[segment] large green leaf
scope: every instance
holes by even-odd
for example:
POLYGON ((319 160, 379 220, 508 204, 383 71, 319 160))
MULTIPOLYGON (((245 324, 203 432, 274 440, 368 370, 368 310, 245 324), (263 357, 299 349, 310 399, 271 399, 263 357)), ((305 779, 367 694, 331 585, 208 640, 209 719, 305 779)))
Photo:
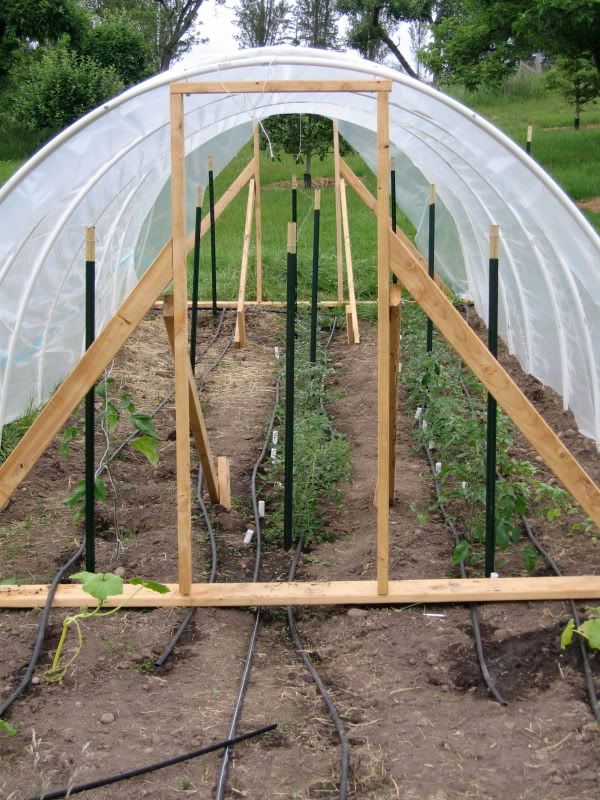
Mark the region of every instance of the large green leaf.
POLYGON ((159 458, 158 444, 157 439, 152 436, 144 435, 133 440, 132 445, 133 448, 144 455, 152 465, 158 464, 159 458))
POLYGON ((585 621, 577 628, 578 632, 586 638, 589 644, 592 649, 600 650, 600 618, 596 618, 585 621))
POLYGON ((123 582, 122 578, 112 573, 92 573, 84 571, 70 575, 70 580, 80 580, 84 591, 102 603, 110 596, 119 595, 123 593, 123 582))
POLYGON ((137 585, 142 586, 158 593, 163 594, 167 593, 170 591, 168 587, 158 582, 152 580, 148 580, 138 576, 133 578, 129 582, 133 585, 137 585))
POLYGON ((466 539, 462 539, 456 546, 452 554, 452 563, 456 565, 459 564, 467 558, 470 552, 470 544, 466 539))
POLYGON ((139 412, 131 413, 131 419, 134 425, 140 432, 149 436, 155 437, 157 436, 154 424, 154 419, 151 415, 139 412))
POLYGON ((575 629, 575 623, 573 619, 570 619, 562 632, 560 641, 560 645, 561 649, 564 649, 570 645, 572 640, 575 629))

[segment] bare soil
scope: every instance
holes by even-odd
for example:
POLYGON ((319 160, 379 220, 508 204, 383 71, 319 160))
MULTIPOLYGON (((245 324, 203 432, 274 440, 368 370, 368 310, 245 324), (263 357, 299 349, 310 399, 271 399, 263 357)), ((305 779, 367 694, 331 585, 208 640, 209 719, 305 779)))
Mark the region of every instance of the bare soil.
MULTIPOLYGON (((489 667, 510 704, 503 708, 487 696, 477 665, 467 606, 298 609, 300 632, 345 721, 351 745, 351 797, 368 799, 447 800, 451 798, 553 800, 599 797, 600 777, 597 754, 600 732, 588 708, 577 654, 559 650, 559 633, 570 613, 565 603, 519 603, 480 606, 489 667)), ((181 610, 125 610, 111 618, 86 624, 83 652, 61 685, 43 680, 66 610, 53 611, 37 679, 9 713, 18 735, 0 735, 0 798, 22 799, 182 753, 225 738, 253 620, 250 610, 200 609, 172 659, 160 671, 151 665, 183 618, 181 610), (105 713, 114 715, 113 722, 99 722, 105 713)), ((278 732, 235 749, 227 798, 337 798, 339 751, 331 721, 288 637, 284 610, 265 611, 240 729, 247 730, 274 721, 278 732)), ((273 404, 274 346, 280 343, 282 317, 250 311, 247 324, 250 344, 244 351, 230 349, 208 377, 202 396, 214 453, 231 456, 233 508, 229 514, 211 508, 218 539, 220 581, 251 579, 255 550, 241 543, 250 518, 249 483, 273 404)), ((342 332, 332 341, 331 415, 352 446, 352 477, 339 506, 323 508, 333 539, 304 555, 298 578, 370 578, 374 577, 376 341, 374 325, 361 321, 362 344, 349 348, 342 332)), ((173 581, 176 571, 174 408, 169 402, 156 418, 161 438, 161 461, 154 468, 132 449, 114 465, 120 535, 126 549, 117 553, 111 506, 102 510, 103 529, 98 544, 98 569, 124 568, 126 573, 173 581)), ((82 443, 77 441, 66 459, 53 443, 0 518, 0 579, 48 581, 82 536, 63 498, 82 475, 82 443)), ((393 578, 451 575, 452 538, 436 514, 418 524, 416 514, 433 506, 430 470, 413 437, 414 421, 404 413, 402 395, 398 421, 396 502, 391 511, 391 562, 393 578)), ((173 367, 160 316, 149 316, 116 361, 112 375, 133 396, 139 410, 150 411, 172 387, 173 367)), ((87 794, 92 800, 212 798, 220 759, 216 754, 87 794)), ((0 697, 14 688, 30 657, 40 611, 0 611, 0 697)), ((500 353, 527 392, 597 479, 598 456, 550 391, 536 383, 500 353)), ((568 573, 599 571, 598 549, 587 536, 572 537, 565 521, 535 522, 536 530, 568 573)), ((194 575, 200 581, 210 569, 206 530, 194 510, 194 575)), ((222 335, 198 366, 199 379, 225 349, 233 331, 233 315, 227 315, 222 335)), ((289 558, 278 549, 265 555, 262 579, 285 579, 289 558)), ((211 313, 202 315, 199 351, 214 332, 211 313)), ((524 441, 518 443, 525 457, 535 458, 524 441)), ((116 437, 129 433, 123 422, 116 437)), ((598 658, 592 660, 598 684, 598 658)))
POLYGON ((581 201, 577 203, 578 207, 589 211, 596 212, 600 212, 600 197, 596 196, 587 200, 581 201))

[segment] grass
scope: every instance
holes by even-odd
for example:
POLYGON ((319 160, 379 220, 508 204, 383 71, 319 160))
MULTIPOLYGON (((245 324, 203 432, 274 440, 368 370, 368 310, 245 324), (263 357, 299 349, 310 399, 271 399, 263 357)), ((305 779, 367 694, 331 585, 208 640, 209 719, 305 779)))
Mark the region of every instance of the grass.
MULTIPOLYGON (((501 90, 483 90, 472 92, 453 87, 448 93, 475 110, 494 124, 521 146, 525 146, 528 124, 533 125, 532 155, 540 164, 575 201, 581 201, 600 196, 600 102, 591 104, 582 112, 581 123, 583 127, 578 132, 573 129, 573 110, 558 92, 546 89, 542 78, 535 76, 521 76, 510 79, 501 90)), ((595 227, 600 231, 600 213, 583 210, 595 227)))

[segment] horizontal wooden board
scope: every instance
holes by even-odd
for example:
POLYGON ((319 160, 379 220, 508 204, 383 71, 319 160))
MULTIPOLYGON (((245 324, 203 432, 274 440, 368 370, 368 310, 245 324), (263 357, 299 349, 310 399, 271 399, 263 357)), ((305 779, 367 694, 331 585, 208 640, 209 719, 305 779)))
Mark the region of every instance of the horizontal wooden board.
POLYGON ((201 82, 196 81, 171 83, 170 88, 172 94, 203 94, 256 93, 290 92, 294 93, 305 92, 368 92, 391 91, 391 81, 383 79, 368 80, 285 80, 231 81, 201 82))
MULTIPOLYGON (((127 597, 129 607, 219 606, 224 607, 302 605, 369 605, 374 604, 447 603, 592 599, 600 598, 600 576, 589 576, 449 579, 394 580, 389 582, 389 594, 378 595, 376 580, 356 581, 192 584, 190 596, 180 595, 176 584, 168 584, 170 592, 163 595, 128 584, 124 588, 124 594, 107 600, 107 606, 120 604, 127 597)), ((43 606, 48 592, 48 585, 23 585, 19 586, 0 586, 0 608, 26 608, 43 606)), ((57 607, 78 607, 92 604, 90 596, 83 592, 80 585, 60 584, 57 590, 53 605, 57 607)))

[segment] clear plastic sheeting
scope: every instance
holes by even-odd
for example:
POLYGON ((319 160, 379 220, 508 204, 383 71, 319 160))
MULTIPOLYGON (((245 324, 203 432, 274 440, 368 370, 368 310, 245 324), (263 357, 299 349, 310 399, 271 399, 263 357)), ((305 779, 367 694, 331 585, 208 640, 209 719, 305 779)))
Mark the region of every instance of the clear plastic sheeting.
MULTIPOLYGON (((59 135, 28 162, 0 190, 0 428, 32 405, 42 403, 79 360, 84 342, 84 232, 87 225, 97 226, 97 326, 100 331, 170 237, 170 180, 169 83, 176 80, 251 80, 388 78, 393 82, 390 104, 391 153, 396 159, 398 204, 417 227, 417 246, 426 253, 428 187, 436 183, 436 269, 459 294, 472 298, 481 317, 487 322, 487 240, 490 223, 500 224, 500 333, 525 370, 560 393, 582 432, 600 444, 600 239, 571 201, 532 159, 484 119, 450 98, 399 73, 350 55, 298 48, 282 47, 235 52, 229 59, 209 58, 160 74, 98 108, 59 135)), ((207 154, 214 156, 216 175, 251 137, 253 124, 274 114, 311 112, 339 120, 342 134, 374 169, 375 162, 376 101, 373 93, 285 93, 229 94, 224 86, 223 94, 187 96, 185 102, 187 228, 192 229, 195 184, 207 185, 207 154)))

